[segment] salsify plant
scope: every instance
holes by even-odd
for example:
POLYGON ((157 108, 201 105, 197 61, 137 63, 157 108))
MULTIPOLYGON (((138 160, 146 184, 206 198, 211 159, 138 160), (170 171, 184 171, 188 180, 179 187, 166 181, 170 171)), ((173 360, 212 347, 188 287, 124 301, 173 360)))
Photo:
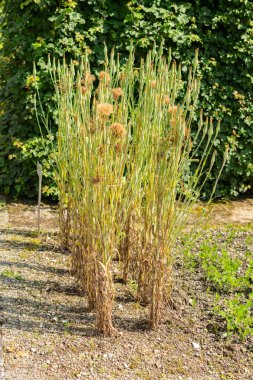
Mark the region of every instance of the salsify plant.
POLYGON ((123 266, 123 277, 126 282, 130 276, 138 283, 137 297, 139 301, 150 305, 149 325, 154 329, 161 322, 163 309, 169 297, 172 284, 173 260, 172 249, 178 235, 182 229, 191 209, 199 197, 201 189, 208 177, 215 160, 214 143, 219 130, 219 120, 215 127, 212 118, 204 118, 201 111, 197 128, 193 134, 190 127, 195 116, 200 87, 196 72, 198 63, 197 52, 192 68, 189 68, 186 87, 181 76, 181 66, 173 61, 170 54, 165 58, 162 45, 157 51, 155 46, 137 68, 134 58, 134 48, 130 51, 128 59, 124 66, 120 66, 119 57, 112 52, 109 58, 106 50, 103 70, 95 77, 91 73, 88 56, 83 57, 78 65, 74 62, 49 62, 48 67, 55 86, 58 116, 58 146, 56 164, 59 195, 60 234, 61 242, 72 253, 72 268, 78 284, 86 293, 90 309, 95 308, 97 313, 97 329, 105 335, 111 335, 116 331, 112 322, 114 295, 112 259, 118 256, 123 266), (137 225, 137 240, 131 239, 131 233, 137 225), (204 153, 198 158, 198 149, 204 145, 204 153))
POLYGON ((78 282, 87 293, 89 308, 96 308, 98 329, 106 335, 111 335, 114 330, 111 320, 114 293, 111 269, 111 261, 119 244, 120 238, 128 208, 131 203, 132 192, 127 190, 129 184, 125 176, 131 133, 129 119, 130 109, 133 102, 133 76, 127 70, 133 66, 129 60, 124 73, 120 72, 119 62, 114 62, 113 53, 110 62, 106 61, 104 70, 99 73, 99 84, 93 92, 93 83, 95 79, 90 72, 87 58, 82 62, 77 72, 74 65, 48 63, 55 84, 59 118, 58 127, 58 155, 57 159, 58 175, 58 183, 60 198, 60 217, 61 241, 72 251, 72 267, 78 282), (123 77, 128 73, 128 81, 123 77))
MULTIPOLYGON (((176 239, 186 220, 192 207, 199 197, 201 188, 206 180, 215 161, 215 151, 213 147, 215 139, 219 130, 219 121, 214 129, 212 119, 203 121, 202 114, 194 139, 191 136, 191 122, 195 112, 199 93, 199 82, 195 76, 197 65, 197 55, 196 55, 193 69, 189 71, 188 83, 185 96, 178 102, 181 80, 181 68, 175 63, 163 58, 162 49, 158 54, 154 51, 148 54, 146 60, 141 62, 140 71, 138 102, 136 106, 136 117, 133 121, 133 140, 136 144, 134 153, 137 159, 141 158, 140 191, 142 195, 139 197, 142 229, 141 236, 141 248, 137 257, 133 257, 137 264, 132 266, 138 269, 137 277, 138 289, 137 295, 140 302, 150 304, 150 326, 155 327, 160 323, 162 309, 170 293, 173 259, 171 252, 176 239), (204 154, 193 171, 190 166, 191 161, 195 159, 198 148, 203 142, 205 146, 204 154), (210 165, 206 165, 210 157, 210 165)), ((135 171, 135 163, 131 170, 135 171)))

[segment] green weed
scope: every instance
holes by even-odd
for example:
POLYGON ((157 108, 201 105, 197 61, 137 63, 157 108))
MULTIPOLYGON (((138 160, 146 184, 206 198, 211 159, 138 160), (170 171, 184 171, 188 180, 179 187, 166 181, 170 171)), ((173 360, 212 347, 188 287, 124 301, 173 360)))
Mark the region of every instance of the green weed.
POLYGON ((230 335, 236 333, 242 338, 253 334, 253 264, 252 253, 250 245, 252 241, 252 235, 242 236, 242 233, 250 233, 250 227, 228 226, 227 229, 228 234, 218 233, 212 238, 205 237, 199 246, 197 252, 191 246, 186 247, 184 253, 184 260, 186 269, 196 270, 196 268, 201 268, 208 286, 207 292, 215 292, 215 301, 214 310, 215 314, 223 318, 226 325, 227 334, 230 335), (241 245, 245 247, 240 259, 234 251, 229 249, 229 244, 233 246, 235 239, 241 237, 241 245), (215 238, 215 244, 212 243, 215 238))
POLYGON ((236 331, 242 338, 253 334, 253 317, 252 313, 253 307, 253 292, 249 296, 247 300, 244 294, 236 294, 233 298, 229 299, 222 300, 221 305, 217 304, 214 309, 216 313, 224 318, 226 322, 226 326, 228 333, 236 331))
POLYGON ((1 277, 5 278, 14 279, 19 281, 23 280, 23 277, 19 274, 10 269, 6 269, 1 273, 1 277))

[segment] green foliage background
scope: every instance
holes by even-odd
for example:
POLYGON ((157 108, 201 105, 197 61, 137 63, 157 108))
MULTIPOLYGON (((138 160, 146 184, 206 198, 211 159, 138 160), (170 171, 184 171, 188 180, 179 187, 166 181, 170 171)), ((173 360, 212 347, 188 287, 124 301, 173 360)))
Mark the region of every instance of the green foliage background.
MULTIPOLYGON (((252 190, 253 174, 253 2, 246 0, 196 0, 188 1, 148 0, 113 1, 105 0, 28 0, 24 1, 8 0, 0 2, 3 9, 2 32, 2 44, 0 60, 0 93, 1 115, 0 142, 0 191, 13 196, 36 196, 36 175, 35 164, 38 159, 43 163, 45 177, 50 178, 52 169, 51 162, 50 144, 45 148, 42 144, 32 101, 35 88, 35 84, 39 86, 43 104, 47 105, 52 116, 54 111, 51 99, 52 91, 46 68, 47 57, 49 53, 57 57, 67 56, 76 59, 88 48, 91 52, 93 70, 97 70, 103 59, 103 44, 105 40, 109 50, 114 46, 123 60, 127 53, 131 39, 138 48, 138 55, 142 57, 155 41, 159 43, 164 38, 166 48, 171 47, 175 58, 183 62, 183 71, 193 58, 195 48, 199 48, 201 74, 203 78, 200 105, 206 112, 222 118, 222 127, 217 144, 218 156, 217 165, 212 174, 215 179, 227 141, 232 147, 232 152, 217 190, 218 196, 235 196, 248 190, 252 190), (37 77, 35 81, 32 75, 34 59, 37 63, 37 77)), ((55 188, 49 179, 44 190, 45 195, 54 195, 55 188)), ((205 187, 205 193, 209 193, 210 183, 205 187)))

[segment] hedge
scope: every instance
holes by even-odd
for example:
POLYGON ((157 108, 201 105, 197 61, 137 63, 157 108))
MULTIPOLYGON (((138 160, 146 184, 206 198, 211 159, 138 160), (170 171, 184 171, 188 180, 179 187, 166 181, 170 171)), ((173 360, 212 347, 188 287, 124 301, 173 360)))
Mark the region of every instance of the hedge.
MULTIPOLYGON (((253 2, 246 0, 198 0, 194 1, 142 0, 123 1, 95 0, 60 1, 48 0, 8 0, 0 2, 3 8, 2 33, 2 46, 0 60, 0 99, 1 109, 0 150, 0 191, 15 197, 22 196, 34 197, 36 193, 36 161, 42 161, 45 179, 44 195, 55 196, 56 190, 50 179, 52 168, 50 144, 45 148, 42 143, 34 109, 33 96, 37 85, 40 89, 42 101, 53 121, 54 109, 52 99, 52 88, 48 75, 46 65, 48 54, 57 57, 65 56, 77 60, 89 48, 94 72, 98 70, 103 60, 104 41, 110 50, 114 46, 123 61, 132 40, 136 46, 139 58, 144 56, 150 47, 164 39, 166 48, 171 47, 174 57, 182 62, 184 71, 194 57, 194 50, 199 47, 200 67, 202 82, 200 105, 206 112, 222 119, 222 126, 217 143, 218 157, 217 164, 212 173, 212 177, 204 190, 203 195, 207 194, 219 168, 225 146, 228 142, 231 147, 231 154, 217 189, 216 195, 221 197, 236 196, 247 191, 252 191, 253 173, 253 2), (33 61, 37 63, 37 78, 33 77, 33 61)), ((53 132, 57 128, 52 124, 53 132)))

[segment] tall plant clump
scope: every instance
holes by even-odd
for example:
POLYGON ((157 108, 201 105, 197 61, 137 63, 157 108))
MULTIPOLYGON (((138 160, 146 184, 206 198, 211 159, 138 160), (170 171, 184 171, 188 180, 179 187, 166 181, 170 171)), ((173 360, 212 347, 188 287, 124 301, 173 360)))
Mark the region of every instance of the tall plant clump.
POLYGON ((110 62, 106 61, 104 70, 99 73, 98 84, 95 91, 94 86, 95 77, 91 74, 88 61, 84 59, 77 71, 72 63, 69 67, 65 62, 63 65, 49 64, 57 95, 59 120, 57 165, 58 169, 58 183, 60 198, 60 217, 61 243, 72 252, 72 267, 78 282, 87 294, 90 309, 96 308, 98 329, 106 335, 111 335, 114 330, 111 319, 114 293, 111 266, 111 262, 119 243, 128 207, 131 203, 131 193, 128 189, 129 183, 125 177, 127 166, 131 133, 129 119, 133 105, 133 66, 130 61, 126 67, 124 73, 120 72, 119 62, 115 62, 113 53, 110 62))
MULTIPOLYGON (((215 161, 216 152, 213 148, 220 126, 219 121, 214 128, 212 118, 203 120, 203 113, 201 112, 197 129, 192 135, 191 130, 191 122, 195 116, 200 87, 200 83, 196 76, 196 71, 198 63, 197 50, 193 67, 189 71, 187 85, 185 91, 182 83, 181 72, 181 67, 169 57, 164 59, 162 47, 158 53, 155 49, 149 52, 145 61, 143 60, 138 71, 138 100, 135 106, 135 111, 131 119, 132 124, 131 165, 130 171, 138 174, 138 183, 132 189, 134 196, 130 216, 126 219, 131 221, 131 216, 140 215, 140 248, 134 256, 131 252, 131 247, 128 243, 128 253, 124 252, 124 257, 127 261, 125 269, 134 269, 133 277, 138 283, 137 297, 140 302, 150 305, 150 312, 149 321, 150 327, 155 328, 161 322, 162 312, 170 295, 172 276, 173 257, 171 252, 176 239, 186 220, 192 207, 196 202, 215 161), (194 159, 200 148, 204 151, 201 159, 194 159), (190 163, 195 160, 195 169, 190 169, 190 163), (208 159, 212 165, 207 165, 208 159)), ((126 235, 129 230, 128 224, 126 235)))
POLYGON ((201 112, 198 130, 191 134, 191 122, 194 116, 199 92, 199 82, 196 77, 197 53, 193 67, 189 71, 187 88, 185 90, 181 76, 181 67, 169 57, 164 58, 162 46, 158 51, 155 47, 136 69, 134 62, 134 52, 132 48, 124 68, 120 68, 118 57, 113 52, 108 60, 106 51, 104 67, 97 77, 92 75, 87 56, 79 63, 48 64, 55 85, 59 119, 57 163, 57 175, 60 198, 60 226, 62 243, 72 252, 72 268, 78 283, 86 292, 90 308, 96 308, 98 330, 107 336, 115 332, 112 321, 114 293, 113 280, 113 259, 117 256, 123 264, 123 279, 131 277, 138 283, 137 299, 150 305, 149 325, 154 329, 161 321, 162 312, 171 289, 173 257, 171 251, 177 237, 212 168, 205 165, 211 155, 211 167, 216 159, 213 146, 219 127, 214 128, 212 120, 204 120, 201 112), (131 229, 138 224, 138 247, 131 244, 131 229), (190 162, 194 159, 199 147, 205 151, 201 159, 196 162, 195 169, 190 169, 190 162))

